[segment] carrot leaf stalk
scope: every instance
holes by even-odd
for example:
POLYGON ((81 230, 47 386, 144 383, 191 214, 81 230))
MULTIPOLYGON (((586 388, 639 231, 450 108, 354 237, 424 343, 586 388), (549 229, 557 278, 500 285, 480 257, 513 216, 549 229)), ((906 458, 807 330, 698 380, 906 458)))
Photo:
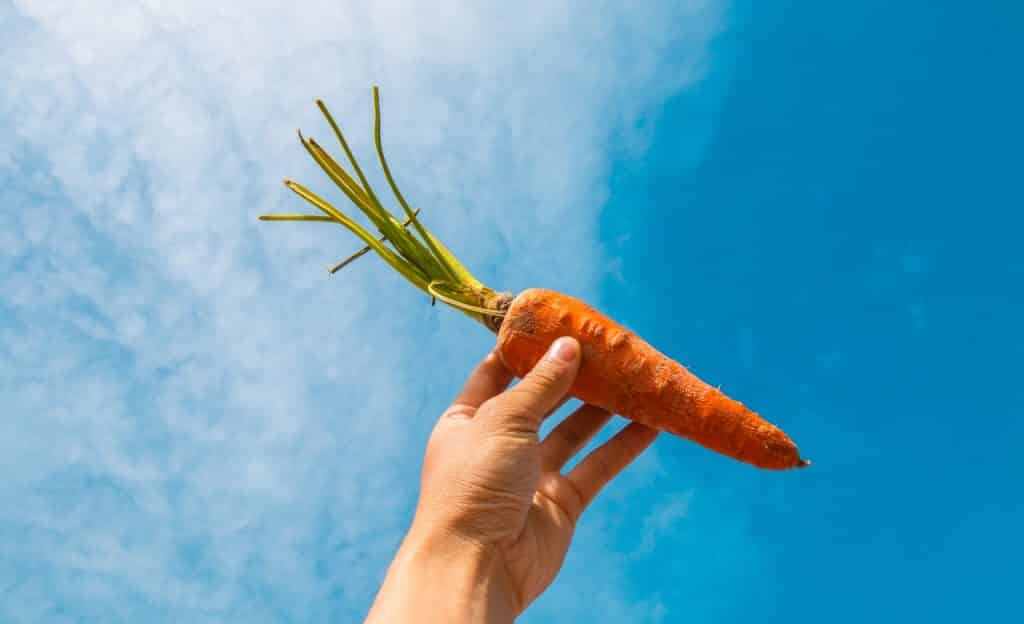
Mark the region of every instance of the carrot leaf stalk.
POLYGON ((322 101, 316 102, 345 153, 354 177, 317 142, 298 133, 299 141, 315 162, 353 205, 363 213, 380 235, 376 236, 322 197, 297 182, 290 180, 284 182, 288 188, 321 211, 322 215, 291 214, 259 215, 262 221, 307 221, 332 222, 343 226, 363 242, 365 247, 329 270, 332 274, 370 251, 375 252, 393 269, 434 301, 438 300, 459 310, 496 332, 512 298, 509 293, 499 293, 485 286, 470 273, 442 243, 425 227, 419 217, 419 209, 412 209, 399 189, 385 157, 382 142, 379 92, 376 85, 373 89, 374 119, 374 142, 378 158, 389 186, 406 216, 404 222, 397 219, 381 202, 374 192, 339 126, 322 101))
MULTIPOLYGON (((328 269, 328 272, 332 275, 372 250, 371 246, 365 246, 344 260, 328 269)), ((403 227, 408 227, 412 221, 408 219, 403 223, 403 227)), ((386 241, 386 236, 382 236, 378 239, 381 243, 386 241)), ((333 219, 322 218, 318 215, 314 215, 319 220, 331 220, 333 219)), ((418 208, 414 213, 415 214, 419 212, 418 208)))

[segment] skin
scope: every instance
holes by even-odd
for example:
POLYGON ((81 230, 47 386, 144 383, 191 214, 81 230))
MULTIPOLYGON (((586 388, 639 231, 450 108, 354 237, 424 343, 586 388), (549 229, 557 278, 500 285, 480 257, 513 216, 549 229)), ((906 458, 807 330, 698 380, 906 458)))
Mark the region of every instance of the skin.
POLYGON ((552 583, 562 565, 581 513, 609 481, 652 444, 658 431, 633 422, 564 473, 564 465, 610 420, 609 412, 584 404, 540 440, 538 434, 542 421, 566 401, 580 364, 580 345, 574 338, 559 338, 536 365, 512 389, 506 389, 513 377, 495 353, 489 354, 472 373, 458 397, 439 419, 428 443, 423 466, 420 495, 414 520, 390 567, 366 621, 377 622, 511 623, 552 583))

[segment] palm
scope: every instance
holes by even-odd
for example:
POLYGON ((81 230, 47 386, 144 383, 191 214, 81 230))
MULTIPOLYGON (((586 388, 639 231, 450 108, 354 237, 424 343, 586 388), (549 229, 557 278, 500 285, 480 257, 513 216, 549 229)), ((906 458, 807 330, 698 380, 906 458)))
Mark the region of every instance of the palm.
POLYGON ((545 390, 527 380, 506 391, 512 376, 492 354, 474 371, 462 392, 435 429, 427 449, 418 515, 428 524, 439 524, 497 553, 519 609, 526 608, 552 581, 563 563, 580 514, 602 487, 652 443, 658 432, 637 423, 630 424, 563 474, 564 467, 609 420, 610 414, 592 405, 583 405, 558 424, 542 441, 537 434, 542 420, 564 402, 571 378, 559 388, 545 390))
POLYGON ((573 536, 576 522, 586 506, 604 485, 653 441, 657 432, 634 422, 582 460, 568 473, 562 474, 563 466, 610 420, 610 413, 586 404, 565 419, 542 441, 531 431, 488 433, 487 408, 485 404, 479 411, 469 406, 475 417, 463 427, 447 427, 437 430, 428 447, 424 475, 424 491, 442 492, 445 500, 427 504, 434 509, 443 508, 459 531, 477 541, 494 546, 503 560, 503 567, 522 607, 532 602, 552 581, 561 567, 573 536), (475 446, 475 452, 463 461, 452 461, 453 457, 475 446))
POLYGON ((575 530, 575 521, 569 509, 579 509, 579 503, 572 500, 566 495, 572 487, 564 476, 556 472, 550 472, 542 475, 538 489, 527 507, 525 518, 519 533, 499 548, 505 560, 505 567, 524 604, 529 604, 554 580, 565 558, 575 530))

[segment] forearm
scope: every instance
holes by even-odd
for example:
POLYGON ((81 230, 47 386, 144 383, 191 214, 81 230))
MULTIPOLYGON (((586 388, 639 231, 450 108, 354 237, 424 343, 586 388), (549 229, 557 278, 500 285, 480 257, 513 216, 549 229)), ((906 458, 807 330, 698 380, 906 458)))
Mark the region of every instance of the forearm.
POLYGON ((366 624, 422 623, 441 622, 448 624, 474 623, 505 624, 514 622, 515 610, 500 559, 486 549, 453 538, 432 536, 413 530, 407 536, 392 563, 367 619, 366 624))

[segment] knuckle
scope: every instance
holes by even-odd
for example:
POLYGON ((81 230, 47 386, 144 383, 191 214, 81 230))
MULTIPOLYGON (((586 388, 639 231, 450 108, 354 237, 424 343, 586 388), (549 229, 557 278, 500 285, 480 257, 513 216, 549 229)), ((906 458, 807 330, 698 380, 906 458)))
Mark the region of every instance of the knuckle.
POLYGON ((452 418, 463 419, 472 418, 476 413, 478 408, 465 404, 457 404, 452 405, 442 413, 442 418, 452 418))
POLYGON ((623 444, 629 456, 634 457, 642 453, 653 440, 656 433, 647 427, 636 423, 631 423, 629 430, 624 432, 623 439, 623 444))
POLYGON ((563 376, 563 368, 552 365, 541 365, 532 370, 520 385, 533 386, 542 390, 557 385, 562 382, 563 376))
POLYGON ((510 395, 514 402, 520 406, 527 409, 531 409, 542 404, 546 404, 554 393, 551 385, 544 385, 529 383, 523 383, 511 390, 510 395))
POLYGON ((593 469, 596 476, 601 483, 605 483, 611 480, 615 473, 614 468, 605 456, 599 453, 594 455, 592 458, 593 462, 593 469))
POLYGON ((534 406, 542 401, 545 394, 542 388, 535 387, 528 385, 521 385, 509 391, 509 408, 520 410, 532 410, 534 406))
POLYGON ((576 448, 582 445, 582 443, 585 439, 585 433, 579 426, 573 426, 567 426, 563 434, 566 445, 570 448, 576 448))
POLYGON ((538 484, 537 491, 545 496, 564 516, 570 527, 575 527, 585 502, 581 493, 577 486, 561 475, 553 473, 543 474, 538 484))
POLYGON ((535 435, 538 427, 538 419, 533 415, 533 411, 516 401, 503 401, 488 405, 487 421, 493 423, 496 430, 505 433, 527 434, 535 435))

